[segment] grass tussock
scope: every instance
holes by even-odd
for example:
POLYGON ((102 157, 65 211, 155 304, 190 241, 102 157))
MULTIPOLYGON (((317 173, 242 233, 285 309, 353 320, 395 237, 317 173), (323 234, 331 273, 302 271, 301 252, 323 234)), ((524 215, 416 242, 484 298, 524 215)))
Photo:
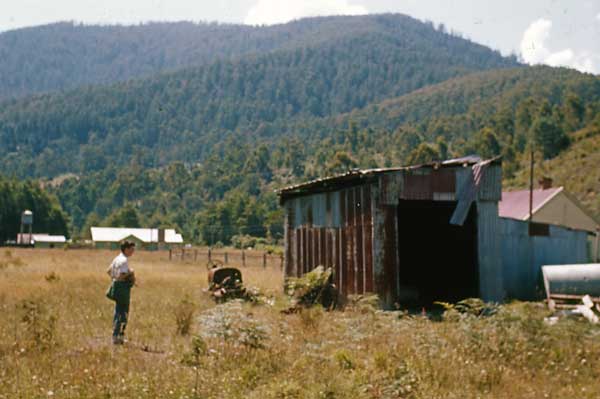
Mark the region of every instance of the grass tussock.
POLYGON ((245 281, 278 295, 274 307, 236 301, 216 305, 206 293, 206 269, 201 265, 169 263, 166 254, 138 253, 131 261, 140 279, 132 294, 131 315, 127 333, 130 342, 119 348, 110 343, 112 304, 103 296, 108 284, 104 271, 113 254, 109 252, 13 250, 26 267, 0 270, 0 397, 119 398, 275 398, 600 398, 600 327, 578 320, 563 320, 552 326, 543 323, 548 311, 543 304, 517 303, 489 308, 477 301, 448 307, 447 314, 435 321, 422 316, 376 310, 376 297, 352 297, 343 311, 326 311, 318 306, 287 315, 279 311, 287 305, 281 294, 282 280, 279 269, 242 268, 245 281), (49 284, 44 277, 53 272, 61 277, 49 284))

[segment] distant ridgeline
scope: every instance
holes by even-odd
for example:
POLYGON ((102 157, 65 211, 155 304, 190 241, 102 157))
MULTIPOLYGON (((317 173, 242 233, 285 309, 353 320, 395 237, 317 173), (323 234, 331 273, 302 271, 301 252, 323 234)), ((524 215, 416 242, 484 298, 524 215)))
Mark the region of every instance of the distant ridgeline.
POLYGON ((73 232, 85 234, 88 225, 122 223, 123 218, 145 225, 177 227, 188 240, 229 243, 232 235, 281 236, 281 215, 273 190, 288 183, 356 168, 408 164, 475 153, 504 156, 506 177, 518 170, 528 143, 534 143, 539 157, 550 159, 569 150, 582 129, 595 136, 600 108, 600 79, 571 70, 545 67, 526 67, 487 48, 402 15, 373 15, 369 16, 313 18, 277 26, 259 28, 231 25, 153 24, 131 27, 90 27, 61 24, 0 34, 0 55, 12 51, 32 57, 31 70, 17 68, 15 57, 0 57, 0 92, 11 98, 42 91, 72 90, 8 100, 0 105, 0 160, 5 173, 53 180, 50 186, 72 219, 73 232), (42 71, 43 55, 59 55, 67 49, 68 69, 57 60, 56 70, 42 71), (101 43, 99 52, 86 51, 96 39, 101 43), (97 83, 111 83, 104 86, 73 87, 97 83), (9 83, 3 70, 14 73, 9 83))

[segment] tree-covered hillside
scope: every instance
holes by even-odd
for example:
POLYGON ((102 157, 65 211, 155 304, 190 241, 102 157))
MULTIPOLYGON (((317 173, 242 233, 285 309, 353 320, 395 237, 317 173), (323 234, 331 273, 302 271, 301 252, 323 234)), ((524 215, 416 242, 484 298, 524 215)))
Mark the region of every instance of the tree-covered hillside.
MULTIPOLYGON (((143 165, 144 159, 136 155, 125 168, 111 163, 101 171, 87 173, 78 178, 67 179, 55 188, 64 207, 72 216, 75 230, 97 223, 112 224, 121 208, 134 208, 140 223, 150 225, 177 225, 189 239, 227 242, 234 234, 269 235, 276 237, 281 234, 281 214, 272 190, 293 182, 341 172, 354 167, 376 167, 411 164, 476 153, 486 157, 504 155, 505 176, 509 178, 521 168, 522 158, 531 144, 536 147, 540 157, 568 154, 579 142, 577 131, 586 126, 594 126, 600 113, 600 91, 598 78, 569 70, 541 67, 489 72, 456 79, 371 106, 366 110, 324 118, 308 117, 289 124, 266 124, 263 129, 270 134, 252 135, 241 132, 231 133, 214 144, 204 161, 196 165, 171 164, 167 167, 149 169, 143 165), (422 109, 430 109, 430 114, 423 114, 422 109)), ((580 200, 585 192, 575 191, 580 200)))
MULTIPOLYGON (((84 173, 102 169, 109 164, 125 165, 135 156, 141 157, 145 166, 163 166, 175 160, 191 163, 202 162, 222 138, 234 131, 257 137, 272 136, 279 132, 267 133, 263 128, 267 123, 308 119, 339 114, 363 107, 374 102, 408 93, 425 86, 478 70, 515 65, 513 60, 504 58, 486 48, 435 30, 429 26, 401 16, 366 17, 375 28, 357 35, 352 34, 303 47, 235 60, 219 61, 202 67, 104 87, 83 88, 64 93, 37 96, 17 101, 5 102, 0 109, 0 159, 6 172, 24 176, 53 176, 67 172, 84 173)), ((323 21, 345 21, 343 17, 323 21)), ((360 21, 349 17, 347 21, 360 21)))
MULTIPOLYGON (((372 34, 388 36, 414 44, 413 50, 428 52, 433 46, 439 51, 461 52, 478 67, 497 67, 507 63, 499 55, 482 46, 437 32, 432 26, 403 15, 381 15, 373 16, 309 18, 286 24, 267 27, 254 27, 243 25, 222 25, 214 23, 152 23, 134 26, 91 26, 61 23, 0 33, 0 99, 36 93, 69 89, 85 85, 111 83, 214 62, 218 59, 236 59, 247 55, 266 53, 279 49, 293 49, 335 40, 372 34)), ((404 53, 407 58, 413 57, 410 53, 404 53)), ((371 62, 379 62, 375 57, 371 62)))
MULTIPOLYGON (((232 32, 237 32, 235 26, 157 25, 162 28, 230 30, 232 51, 216 54, 206 50, 200 66, 104 86, 91 86, 58 93, 44 94, 0 103, 0 162, 3 174, 44 179, 44 185, 57 196, 70 218, 73 235, 86 235, 90 225, 132 225, 176 227, 184 233, 186 240, 229 243, 234 235, 281 237, 282 214, 273 191, 291 183, 361 167, 379 167, 420 163, 477 153, 484 157, 504 155, 504 176, 517 186, 530 147, 549 165, 566 160, 576 168, 589 168, 600 112, 600 78, 564 68, 525 67, 488 49, 401 15, 316 18, 268 28, 238 27, 246 33, 243 46, 232 32), (258 37, 265 42, 247 44, 258 37)), ((594 175, 583 182, 570 186, 580 200, 598 210, 590 193, 598 192, 594 175)), ((153 25, 130 29, 150 29, 153 25)))

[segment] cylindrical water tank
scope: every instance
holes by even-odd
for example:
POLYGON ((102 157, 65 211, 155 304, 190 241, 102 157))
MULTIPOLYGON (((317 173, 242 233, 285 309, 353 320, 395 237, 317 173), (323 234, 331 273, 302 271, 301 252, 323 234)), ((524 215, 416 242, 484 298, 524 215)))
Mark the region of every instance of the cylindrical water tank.
POLYGON ((24 225, 32 225, 33 223, 33 212, 29 210, 25 210, 22 214, 21 223, 24 225))
POLYGON ((547 294, 589 295, 593 297, 600 297, 600 264, 577 264, 575 265, 548 265, 542 267, 545 288, 547 294))

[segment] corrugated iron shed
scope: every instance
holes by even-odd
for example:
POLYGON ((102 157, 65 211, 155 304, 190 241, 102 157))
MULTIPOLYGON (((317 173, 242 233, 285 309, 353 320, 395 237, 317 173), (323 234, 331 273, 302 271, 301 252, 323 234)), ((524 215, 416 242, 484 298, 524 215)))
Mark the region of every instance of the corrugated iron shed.
POLYGON ((544 224, 530 230, 528 223, 499 217, 499 204, 502 194, 502 173, 500 159, 493 159, 486 167, 480 180, 475 178, 474 165, 484 165, 479 158, 469 157, 444 162, 410 167, 357 170, 288 187, 279 192, 281 204, 285 209, 285 276, 299 276, 319 265, 333 267, 335 283, 344 295, 376 292, 388 307, 402 301, 452 300, 465 296, 477 296, 489 301, 499 301, 505 298, 532 299, 538 297, 541 264, 586 262, 586 233, 544 224), (466 191, 473 200, 469 208, 462 206, 465 225, 452 226, 449 222, 461 194, 466 191), (475 196, 471 191, 476 180, 475 196))
MULTIPOLYGON (((422 201, 432 204, 438 203, 446 206, 454 200, 479 158, 463 158, 444 162, 410 167, 381 169, 353 170, 341 175, 319 179, 285 188, 279 192, 281 202, 285 209, 285 276, 298 276, 321 264, 333 268, 335 282, 344 295, 377 292, 387 305, 392 305, 401 294, 401 272, 410 266, 400 259, 406 259, 399 251, 399 205, 422 201)), ((475 291, 487 300, 500 300, 503 295, 499 246, 496 241, 497 225, 497 204, 501 195, 501 162, 498 158, 492 162, 482 179, 476 196, 477 222, 476 234, 471 239, 478 242, 478 253, 473 254, 481 268, 476 273, 480 281, 475 291)))

